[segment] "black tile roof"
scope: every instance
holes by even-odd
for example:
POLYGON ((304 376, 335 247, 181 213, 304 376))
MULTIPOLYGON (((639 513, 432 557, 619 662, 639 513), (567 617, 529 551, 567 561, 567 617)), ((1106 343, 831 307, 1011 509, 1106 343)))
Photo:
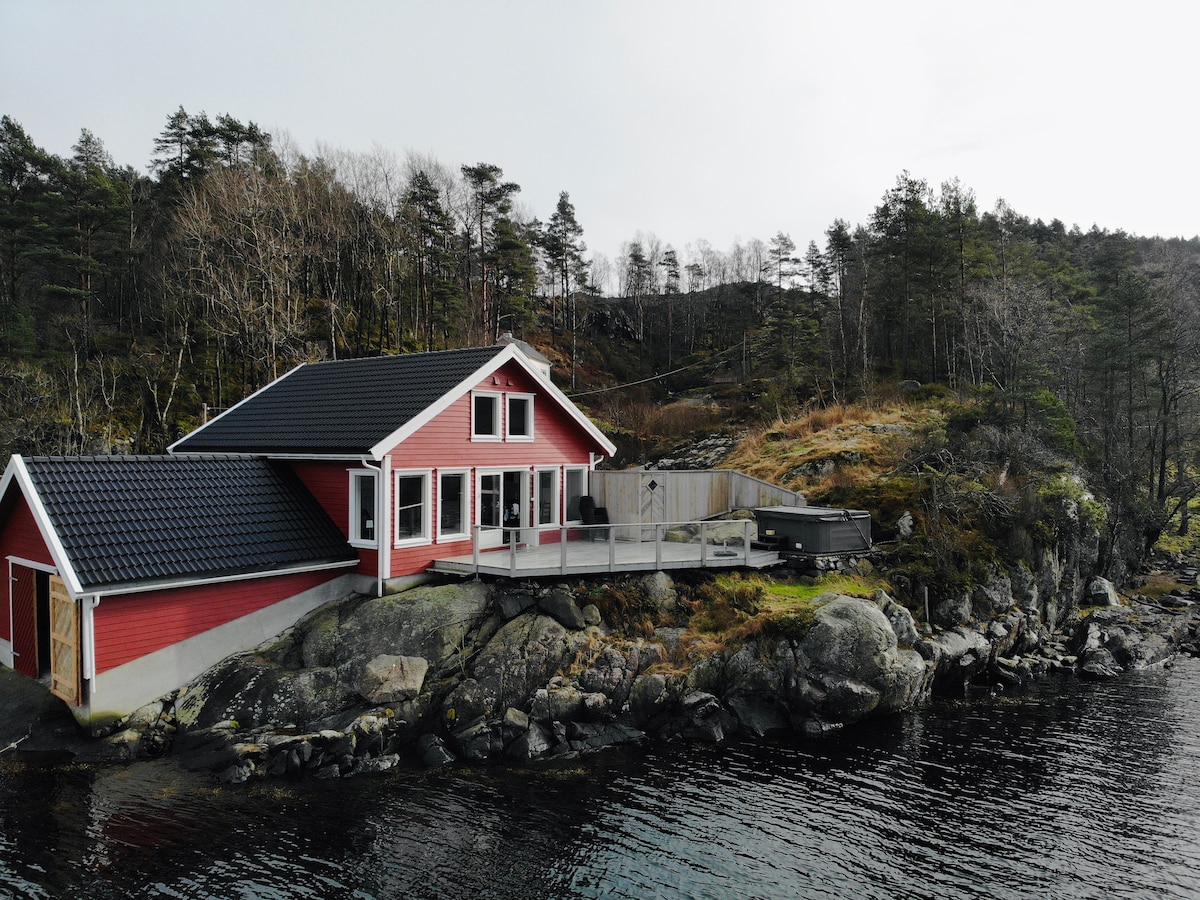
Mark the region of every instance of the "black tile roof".
POLYGON ((174 445, 173 452, 339 454, 361 455, 387 437, 505 350, 504 346, 477 348, 311 363, 298 368, 174 445))
POLYGON ((25 459, 26 468, 83 589, 215 578, 355 560, 356 555, 336 525, 291 472, 264 459, 252 457, 38 457, 25 459))

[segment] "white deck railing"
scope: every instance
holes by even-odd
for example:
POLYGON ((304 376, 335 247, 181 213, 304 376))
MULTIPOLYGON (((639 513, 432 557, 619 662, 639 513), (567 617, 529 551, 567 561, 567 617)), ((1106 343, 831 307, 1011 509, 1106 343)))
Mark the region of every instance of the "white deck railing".
POLYGON ((557 553, 557 568, 562 575, 581 568, 614 571, 635 559, 649 564, 652 560, 655 570, 690 562, 698 566, 750 564, 756 523, 750 519, 645 523, 572 524, 551 529, 513 528, 473 525, 471 567, 478 574, 487 556, 507 552, 508 573, 514 578, 530 568, 556 567, 552 554, 557 553), (709 538, 716 529, 736 525, 741 546, 728 547, 729 537, 717 544, 709 538), (687 541, 666 539, 671 529, 696 529, 696 535, 687 541), (501 537, 495 546, 483 547, 484 535, 501 537), (536 535, 536 543, 523 540, 532 534, 536 535), (653 558, 645 551, 653 545, 653 558))

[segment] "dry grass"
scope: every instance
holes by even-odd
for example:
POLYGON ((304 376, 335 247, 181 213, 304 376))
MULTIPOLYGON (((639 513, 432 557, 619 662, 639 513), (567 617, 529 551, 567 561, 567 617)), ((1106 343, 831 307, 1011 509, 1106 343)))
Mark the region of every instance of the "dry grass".
POLYGON ((1156 600, 1161 598, 1175 589, 1187 586, 1180 583, 1172 574, 1162 573, 1153 573, 1144 577, 1143 583, 1136 589, 1138 593, 1156 600))
POLYGON ((840 406, 813 409, 794 419, 781 419, 747 436, 722 464, 773 483, 783 484, 803 493, 870 480, 880 473, 892 470, 898 465, 911 440, 906 432, 880 431, 870 426, 899 426, 916 431, 938 414, 929 408, 895 402, 884 407, 840 406))

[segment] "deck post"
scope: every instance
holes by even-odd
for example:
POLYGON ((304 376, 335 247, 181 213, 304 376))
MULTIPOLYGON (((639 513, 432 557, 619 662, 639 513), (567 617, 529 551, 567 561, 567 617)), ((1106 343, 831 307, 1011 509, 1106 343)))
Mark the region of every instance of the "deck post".
POLYGON ((708 559, 706 535, 707 523, 701 520, 700 527, 700 540, 701 568, 708 567, 708 559))
POLYGON ((477 524, 472 526, 472 562, 475 576, 478 577, 479 573, 480 555, 480 533, 481 525, 477 524))
POLYGON ((744 530, 744 565, 748 568, 750 564, 751 538, 751 532, 752 520, 746 518, 744 530))
POLYGON ((610 573, 615 571, 615 536, 616 530, 613 526, 608 528, 608 540, 609 560, 608 567, 610 573))
POLYGON ((510 546, 510 578, 516 580, 517 566, 517 542, 519 539, 520 533, 519 529, 504 530, 510 535, 509 548, 510 546))
POLYGON ((560 526, 560 574, 565 576, 567 571, 567 535, 568 529, 564 526, 560 526))
POLYGON ((653 525, 655 536, 655 565, 656 571, 662 571, 662 531, 657 523, 653 525))

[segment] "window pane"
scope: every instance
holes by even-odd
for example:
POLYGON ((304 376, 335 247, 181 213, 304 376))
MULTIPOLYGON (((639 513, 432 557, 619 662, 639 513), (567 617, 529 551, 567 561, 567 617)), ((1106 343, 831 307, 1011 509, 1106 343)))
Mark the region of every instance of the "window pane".
POLYGON ((460 474, 441 475, 439 488, 440 504, 439 534, 457 534, 463 532, 463 494, 464 476, 460 474))
POLYGON ((474 399, 474 435, 493 436, 498 434, 497 420, 497 397, 488 395, 477 395, 474 399))
POLYGON ((415 476, 399 476, 397 480, 397 539, 424 537, 424 475, 415 476))
POLYGON ((479 514, 479 524, 486 526, 501 526, 500 491, 500 476, 495 474, 481 476, 480 481, 479 514))
POLYGON ((567 470, 565 474, 566 508, 566 520, 581 520, 579 509, 579 500, 583 492, 583 470, 567 470))
POLYGON ((368 475, 355 476, 356 512, 356 538, 363 541, 375 540, 374 518, 375 510, 375 477, 368 475))
POLYGON ((530 403, 528 398, 509 398, 509 435, 524 437, 531 435, 529 424, 529 411, 530 403))
POLYGON ((538 473, 538 524, 549 524, 555 521, 553 506, 554 492, 554 480, 557 473, 544 471, 538 473))

